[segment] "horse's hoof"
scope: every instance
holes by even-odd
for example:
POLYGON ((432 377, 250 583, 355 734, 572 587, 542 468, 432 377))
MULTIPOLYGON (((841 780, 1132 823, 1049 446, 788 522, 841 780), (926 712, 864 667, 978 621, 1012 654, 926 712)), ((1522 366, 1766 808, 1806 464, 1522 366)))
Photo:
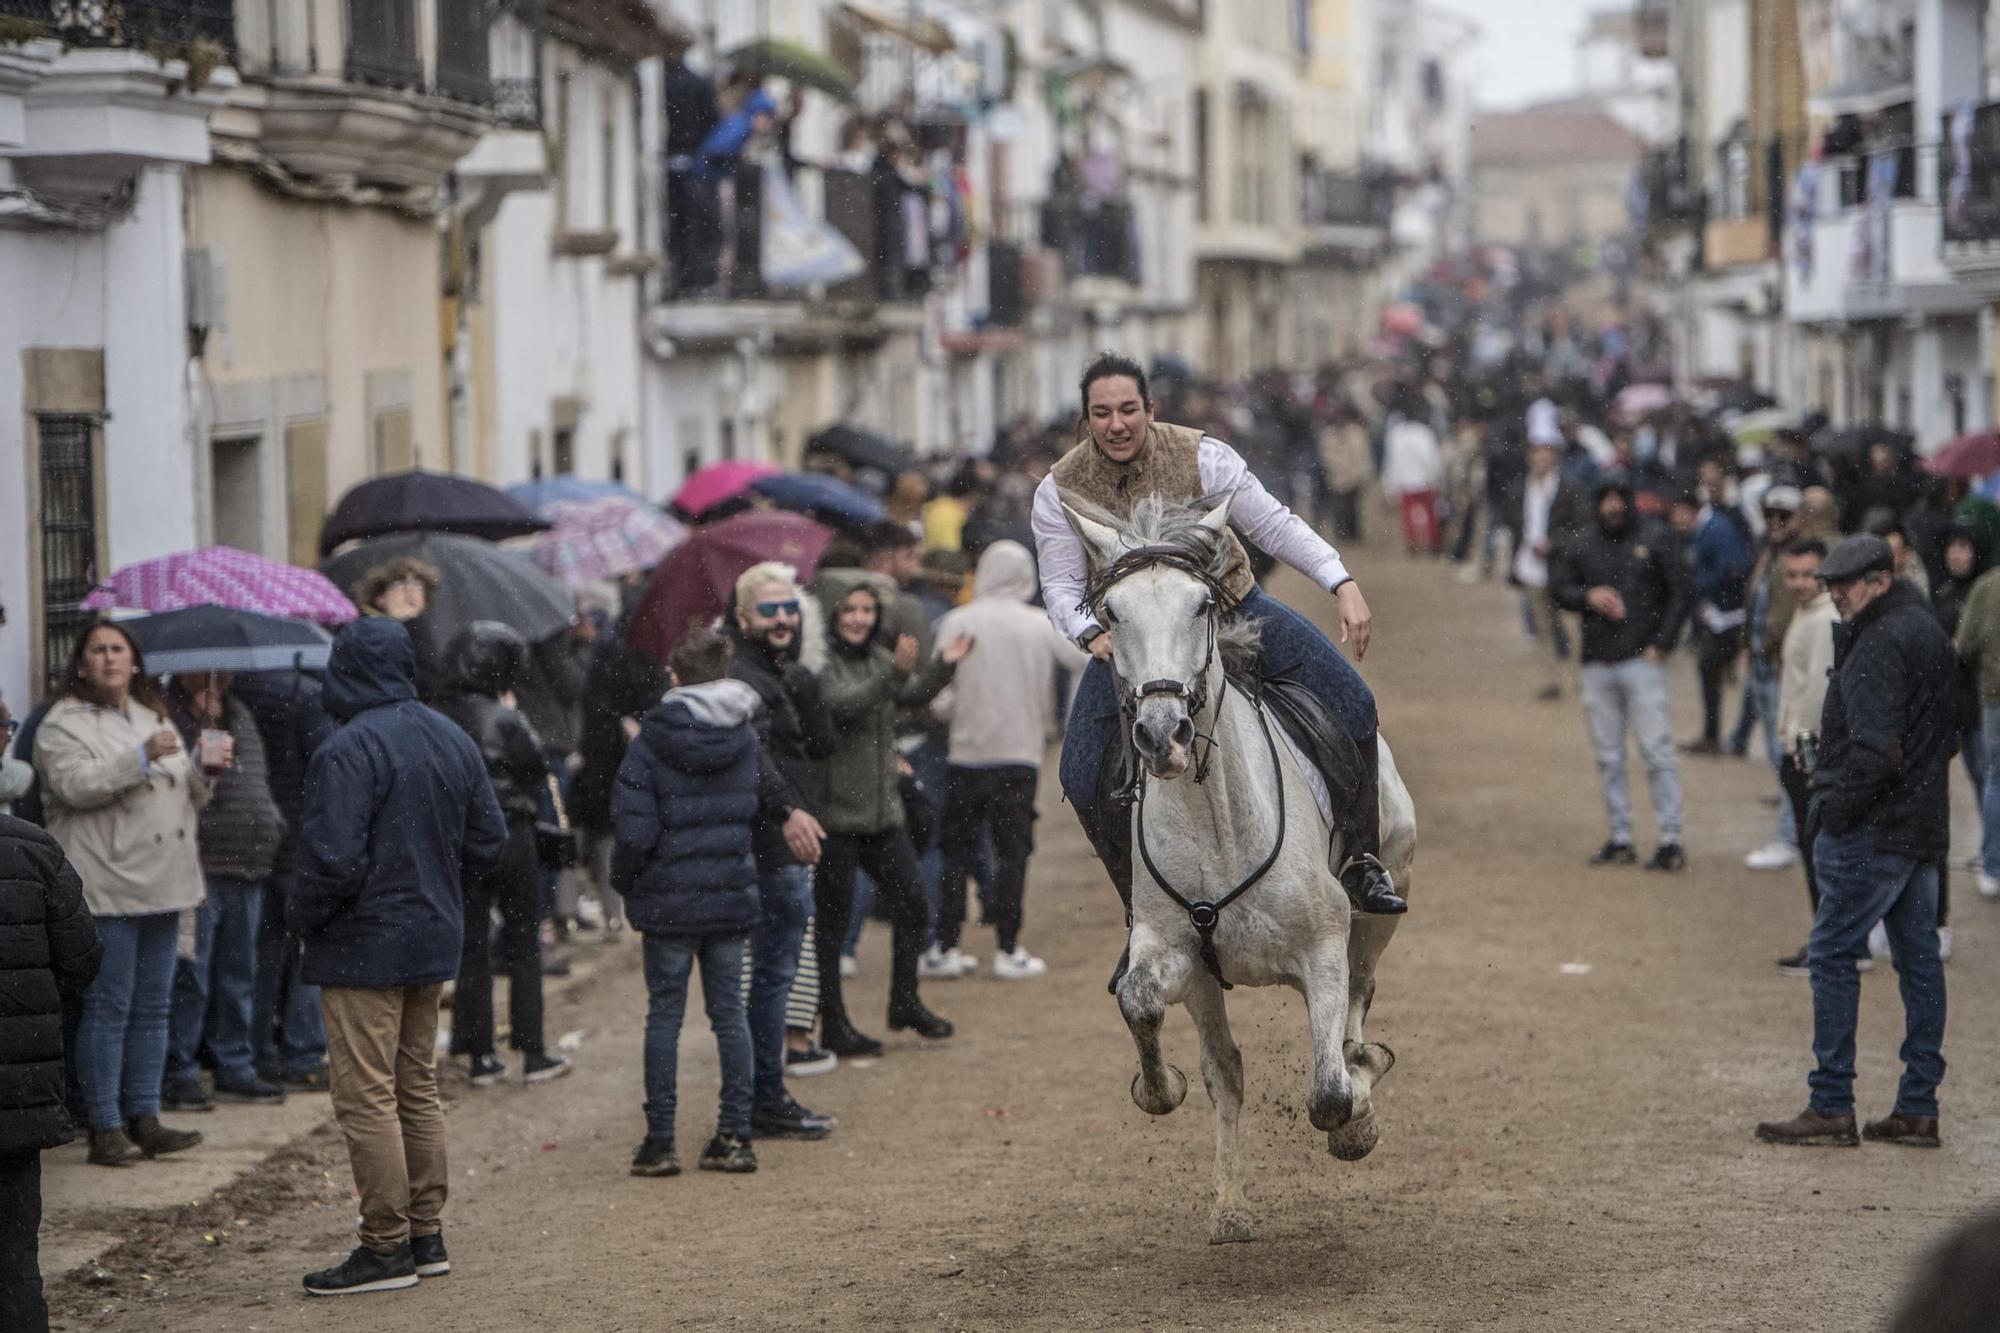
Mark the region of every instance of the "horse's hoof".
POLYGON ((1345 1048, 1345 1055, 1350 1068, 1366 1074, 1371 1087, 1389 1073, 1395 1064, 1396 1058, 1392 1049, 1383 1043, 1348 1043, 1345 1048))
POLYGON ((1249 1242, 1256 1239, 1252 1216, 1247 1211, 1236 1209, 1221 1209, 1214 1212, 1211 1217, 1209 1241, 1212 1245, 1249 1242))
POLYGON ((1370 1154, 1379 1140, 1378 1125, 1372 1111, 1328 1133, 1329 1152, 1338 1160, 1351 1162, 1361 1160, 1370 1154))
POLYGON ((1187 1077, 1177 1068, 1169 1064, 1164 1066, 1168 1086, 1165 1098, 1157 1102, 1149 1102, 1145 1092, 1143 1071, 1133 1077, 1131 1088, 1133 1102, 1149 1115, 1162 1116, 1170 1113, 1179 1107, 1185 1099, 1188 1089, 1187 1077))
POLYGON ((1335 1130, 1352 1118, 1355 1107, 1354 1091, 1346 1079, 1341 1082, 1322 1090, 1317 1088, 1308 1097, 1309 1120, 1315 1129, 1327 1132, 1335 1130))

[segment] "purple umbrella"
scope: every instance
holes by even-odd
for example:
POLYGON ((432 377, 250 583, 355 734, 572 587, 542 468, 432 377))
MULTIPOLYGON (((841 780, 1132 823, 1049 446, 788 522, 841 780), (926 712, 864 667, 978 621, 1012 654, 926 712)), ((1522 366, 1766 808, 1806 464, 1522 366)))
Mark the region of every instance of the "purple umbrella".
POLYGON ((217 606, 335 626, 354 620, 359 612, 334 584, 314 570, 278 563, 231 547, 218 546, 170 555, 122 567, 85 599, 83 607, 89 610, 131 609, 159 613, 201 606, 217 606))

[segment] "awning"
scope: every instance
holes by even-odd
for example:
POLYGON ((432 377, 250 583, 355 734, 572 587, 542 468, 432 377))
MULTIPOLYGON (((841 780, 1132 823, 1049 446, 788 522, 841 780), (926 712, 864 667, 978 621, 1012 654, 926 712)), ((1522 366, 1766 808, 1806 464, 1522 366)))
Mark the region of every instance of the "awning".
POLYGON ((1831 119, 1846 115, 1868 115, 1914 100, 1913 83, 1908 78, 1886 79, 1865 77, 1847 81, 1807 99, 1809 115, 1831 119))

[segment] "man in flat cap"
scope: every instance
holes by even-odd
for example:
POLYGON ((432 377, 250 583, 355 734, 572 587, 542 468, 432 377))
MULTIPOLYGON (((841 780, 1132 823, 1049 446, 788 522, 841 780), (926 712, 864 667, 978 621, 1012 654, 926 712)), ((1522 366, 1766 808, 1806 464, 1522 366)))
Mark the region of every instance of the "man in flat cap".
POLYGON ((1809 828, 1816 828, 1815 867, 1821 897, 1807 948, 1813 997, 1815 1069, 1809 1077, 1810 1103, 1795 1119, 1759 1123, 1756 1135, 1765 1142, 1811 1146, 1857 1146, 1861 1139, 1932 1148, 1939 1144, 1937 1090, 1944 1071, 1945 981, 1937 934, 1939 870, 1949 844, 1947 768, 1955 747, 1957 666, 1953 648, 1918 590, 1895 577, 1893 551, 1880 537, 1864 535, 1845 539, 1828 555, 1819 572, 1842 622, 1835 630, 1835 658, 1821 720, 1818 759, 1810 778, 1809 828), (1905 1069, 1893 1112, 1857 1131, 1852 1097, 1859 995, 1856 957, 1876 921, 1887 926, 1906 1014, 1905 1069))

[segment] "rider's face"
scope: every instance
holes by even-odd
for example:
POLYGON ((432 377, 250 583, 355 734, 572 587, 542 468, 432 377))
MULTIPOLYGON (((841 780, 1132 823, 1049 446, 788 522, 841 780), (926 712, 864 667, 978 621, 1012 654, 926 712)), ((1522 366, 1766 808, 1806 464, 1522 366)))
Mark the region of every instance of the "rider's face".
POLYGON ((1108 375, 1093 381, 1087 390, 1086 411, 1088 426, 1098 447, 1115 462, 1127 462, 1138 453, 1152 419, 1150 406, 1143 397, 1135 379, 1125 375, 1108 375))

